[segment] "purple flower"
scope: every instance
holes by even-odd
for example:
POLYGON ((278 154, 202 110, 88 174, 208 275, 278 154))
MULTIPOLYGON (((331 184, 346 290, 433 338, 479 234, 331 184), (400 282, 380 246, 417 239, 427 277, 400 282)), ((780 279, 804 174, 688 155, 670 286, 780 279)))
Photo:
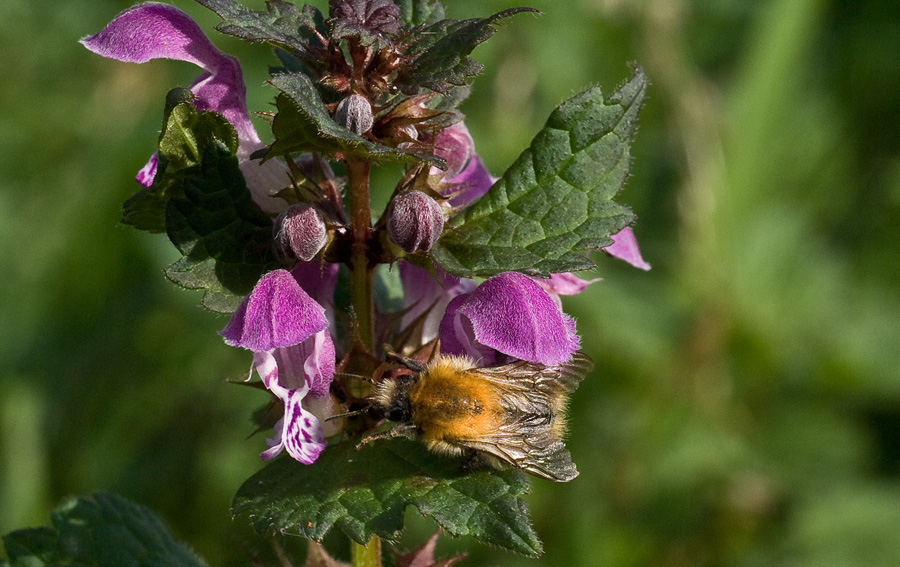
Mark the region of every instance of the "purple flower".
POLYGON ((434 273, 404 261, 399 262, 400 276, 404 291, 403 298, 403 315, 400 326, 404 328, 417 324, 421 326, 421 344, 425 344, 438 337, 439 325, 450 301, 458 295, 472 291, 477 287, 474 281, 448 274, 435 265, 434 273))
POLYGON ((285 447, 292 458, 310 465, 326 446, 320 420, 305 407, 309 405, 307 395, 317 398, 327 397, 335 369, 335 353, 324 308, 311 298, 301 287, 291 273, 285 270, 275 270, 264 275, 239 307, 221 333, 228 345, 253 350, 254 366, 268 389, 284 403, 284 416, 276 425, 276 436, 268 441, 269 449, 260 454, 263 459, 271 459, 285 447))
POLYGON ((442 353, 468 355, 484 366, 500 362, 497 356, 498 352, 509 357, 549 365, 557 364, 568 360, 579 347, 579 338, 576 333, 574 321, 563 313, 551 297, 529 277, 515 272, 507 272, 491 277, 471 292, 458 296, 450 301, 439 327, 442 353))
POLYGON ((448 168, 446 173, 432 166, 430 175, 442 175, 445 182, 449 185, 448 189, 443 190, 443 194, 449 198, 449 204, 454 207, 461 207, 484 195, 497 180, 485 168, 479 156, 475 153, 474 142, 466 126, 462 123, 457 123, 441 131, 435 138, 435 154, 446 161, 448 168))
MULTIPOLYGON (((164 58, 190 62, 204 70, 190 86, 196 98, 194 104, 198 109, 219 112, 234 126, 239 140, 238 157, 241 169, 254 200, 265 211, 271 213, 280 212, 286 204, 271 194, 288 185, 287 169, 279 162, 270 160, 262 164, 250 161, 250 154, 264 146, 250 120, 246 104, 246 93, 240 66, 236 59, 223 53, 214 46, 195 22, 183 11, 167 4, 148 2, 127 9, 114 18, 101 32, 81 39, 81 43, 91 51, 105 57, 127 62, 143 63, 155 58, 164 58)), ((146 186, 155 174, 154 157, 137 176, 140 183, 146 186)))
POLYGON ((149 187, 152 185, 158 169, 158 153, 154 152, 147 163, 136 175, 137 182, 144 187, 149 187))
POLYGON ((443 171, 433 166, 429 173, 433 175, 443 175, 451 180, 461 174, 469 165, 475 154, 474 141, 464 123, 460 122, 441 130, 434 139, 434 147, 435 155, 446 160, 447 170, 443 171))
POLYGON ((299 262, 291 269, 291 273, 301 287, 316 303, 324 308, 326 317, 332 337, 337 335, 336 331, 335 306, 334 294, 337 283, 339 268, 339 264, 315 261, 299 262))

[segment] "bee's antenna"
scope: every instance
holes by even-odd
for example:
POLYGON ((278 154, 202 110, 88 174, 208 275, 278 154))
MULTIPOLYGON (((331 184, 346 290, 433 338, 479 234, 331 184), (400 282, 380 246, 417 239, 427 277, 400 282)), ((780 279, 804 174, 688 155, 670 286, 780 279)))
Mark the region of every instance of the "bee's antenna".
POLYGON ((366 406, 360 409, 342 413, 331 416, 325 419, 325 421, 331 421, 336 419, 358 415, 364 413, 368 411, 370 406, 367 404, 366 406))

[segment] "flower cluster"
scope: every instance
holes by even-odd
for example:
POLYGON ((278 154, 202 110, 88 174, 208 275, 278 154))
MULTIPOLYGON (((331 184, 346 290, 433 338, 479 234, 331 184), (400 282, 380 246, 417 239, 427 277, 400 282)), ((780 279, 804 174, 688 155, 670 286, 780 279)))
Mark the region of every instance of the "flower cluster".
MULTIPOLYGON (((402 21, 400 9, 390 0, 331 0, 329 19, 308 7, 291 13, 294 35, 275 24, 260 28, 229 24, 219 29, 253 41, 267 41, 276 46, 284 67, 271 81, 281 92, 273 120, 274 144, 264 145, 250 120, 241 69, 236 59, 219 51, 191 18, 174 6, 149 1, 123 11, 104 30, 81 41, 88 49, 107 58, 139 63, 160 57, 193 63, 202 70, 190 87, 194 111, 220 114, 232 126, 238 142, 234 156, 251 201, 271 226, 268 249, 255 283, 239 302, 221 334, 228 345, 252 351, 254 367, 268 390, 283 403, 284 413, 261 456, 269 460, 284 449, 293 459, 310 465, 318 458, 335 423, 323 421, 334 413, 331 392, 340 367, 359 368, 359 352, 375 358, 376 338, 410 351, 439 339, 441 353, 468 356, 483 367, 518 360, 552 366, 569 360, 580 346, 574 320, 562 311, 559 296, 580 293, 590 282, 566 272, 535 275, 533 270, 505 269, 481 278, 452 274, 431 253, 458 215, 490 192, 496 181, 485 168, 449 93, 477 71, 467 56, 474 44, 456 48, 459 65, 437 68, 427 54, 432 45, 414 35, 423 29, 463 43, 442 21, 402 21), (359 165, 386 158, 411 163, 377 223, 370 225, 367 195, 362 206, 354 206, 368 182, 358 178, 359 165), (398 270, 403 294, 400 312, 385 312, 372 297, 372 273, 380 263, 398 270), (339 311, 335 304, 342 285, 351 285, 352 312, 339 311), (347 178, 336 175, 331 164, 339 162, 347 178)), ((179 173, 162 145, 136 177, 146 193, 174 202, 190 192, 180 184, 188 175, 207 176, 208 161, 179 173)), ((602 251, 647 270, 630 227, 593 239, 613 238, 602 251)), ((511 11, 473 24, 486 39, 491 23, 511 11)), ((209 259, 226 266, 227 251, 209 259)), ((178 230, 165 226, 175 245, 178 230)), ((224 142, 216 137, 212 148, 221 148, 224 142)), ((234 10, 250 19, 255 12, 234 10)))

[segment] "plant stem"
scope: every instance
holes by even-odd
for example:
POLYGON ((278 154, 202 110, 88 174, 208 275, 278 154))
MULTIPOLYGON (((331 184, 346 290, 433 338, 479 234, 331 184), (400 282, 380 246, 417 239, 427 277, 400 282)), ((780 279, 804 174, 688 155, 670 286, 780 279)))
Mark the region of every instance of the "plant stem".
POLYGON ((370 166, 369 162, 347 159, 346 164, 348 179, 348 195, 352 242, 350 267, 351 273, 351 302, 355 315, 357 332, 362 343, 369 352, 374 352, 374 310, 372 286, 372 266, 369 259, 369 254, 371 235, 371 216, 369 196, 369 182, 370 166))
POLYGON ((361 545, 351 540, 351 563, 353 567, 381 567, 381 541, 379 537, 373 535, 366 545, 361 545))

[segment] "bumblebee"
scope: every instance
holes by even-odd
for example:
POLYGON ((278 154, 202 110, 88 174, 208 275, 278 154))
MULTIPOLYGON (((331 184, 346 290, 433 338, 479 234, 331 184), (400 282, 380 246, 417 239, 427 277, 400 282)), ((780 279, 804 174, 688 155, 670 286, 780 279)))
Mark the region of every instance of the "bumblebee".
POLYGON ((371 407, 385 418, 401 424, 386 432, 370 436, 364 442, 383 437, 417 437, 435 452, 480 458, 494 465, 506 462, 536 476, 562 482, 573 480, 578 473, 569 453, 562 441, 566 426, 565 414, 568 397, 594 365, 588 356, 577 353, 567 362, 552 367, 521 361, 496 367, 478 368, 468 357, 442 356, 426 365, 407 359, 402 360, 412 374, 403 374, 377 382, 370 401, 371 407))

